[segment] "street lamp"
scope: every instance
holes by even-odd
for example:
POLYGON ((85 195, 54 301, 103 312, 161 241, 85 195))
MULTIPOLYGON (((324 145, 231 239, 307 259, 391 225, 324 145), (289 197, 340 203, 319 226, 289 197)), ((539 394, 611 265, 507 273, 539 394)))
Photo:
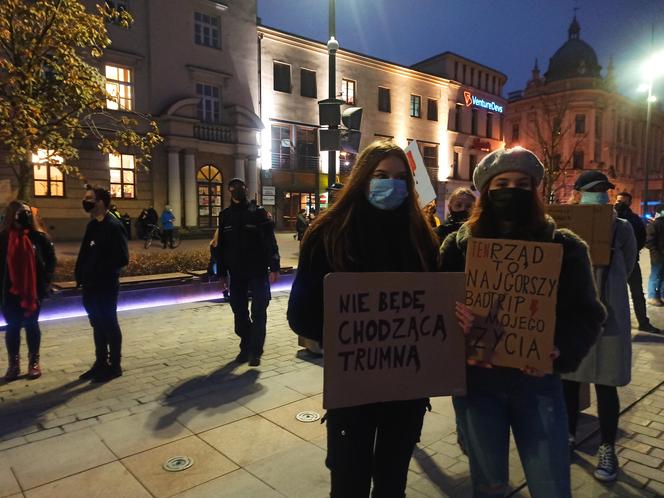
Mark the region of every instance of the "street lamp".
POLYGON ((651 118, 651 108, 656 99, 652 92, 654 80, 664 73, 664 51, 650 57, 643 67, 643 72, 647 82, 640 85, 638 90, 642 92, 647 92, 647 98, 646 125, 644 141, 644 151, 643 155, 644 167, 644 186, 642 215, 646 217, 648 210, 649 168, 648 153, 649 137, 651 118))

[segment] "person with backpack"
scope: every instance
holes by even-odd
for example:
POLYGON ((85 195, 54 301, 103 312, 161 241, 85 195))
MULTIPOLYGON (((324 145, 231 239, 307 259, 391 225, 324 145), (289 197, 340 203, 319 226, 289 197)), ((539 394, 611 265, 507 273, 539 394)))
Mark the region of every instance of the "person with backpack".
POLYGON ((8 357, 8 366, 4 379, 7 383, 16 379, 20 374, 20 331, 23 326, 26 331, 26 340, 28 347, 28 379, 38 379, 42 374, 40 363, 40 353, 41 333, 38 321, 42 302, 49 293, 51 280, 55 270, 56 262, 54 247, 47 234, 36 226, 30 206, 20 201, 11 201, 6 209, 0 239, 0 253, 1 309, 6 322, 5 341, 8 357))

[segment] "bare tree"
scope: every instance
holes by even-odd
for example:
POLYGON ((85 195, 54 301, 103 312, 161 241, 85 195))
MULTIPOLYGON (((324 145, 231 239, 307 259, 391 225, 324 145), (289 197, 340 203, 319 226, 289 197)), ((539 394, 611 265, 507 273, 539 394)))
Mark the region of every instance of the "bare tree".
POLYGON ((574 154, 586 138, 588 133, 584 130, 582 134, 576 133, 575 122, 570 110, 570 98, 562 94, 540 94, 538 98, 539 106, 534 120, 528 115, 527 135, 535 145, 535 152, 541 160, 545 169, 543 188, 544 199, 548 203, 554 202, 558 195, 559 191, 565 188, 565 174, 567 170, 571 170, 574 154), (572 146, 566 148, 564 144, 572 142, 572 146), (573 141, 569 141, 569 137, 573 137, 573 141))

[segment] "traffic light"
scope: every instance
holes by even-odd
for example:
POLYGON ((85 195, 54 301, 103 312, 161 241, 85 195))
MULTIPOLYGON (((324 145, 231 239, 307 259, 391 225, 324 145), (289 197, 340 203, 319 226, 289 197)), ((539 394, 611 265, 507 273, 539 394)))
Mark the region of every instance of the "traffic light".
POLYGON ((320 125, 328 127, 319 129, 319 142, 321 151, 332 151, 341 150, 347 152, 356 154, 359 148, 361 137, 360 128, 362 116, 362 108, 356 107, 350 107, 341 113, 341 106, 345 102, 337 99, 327 99, 319 101, 319 115, 320 125), (341 121, 347 129, 339 129, 341 121))

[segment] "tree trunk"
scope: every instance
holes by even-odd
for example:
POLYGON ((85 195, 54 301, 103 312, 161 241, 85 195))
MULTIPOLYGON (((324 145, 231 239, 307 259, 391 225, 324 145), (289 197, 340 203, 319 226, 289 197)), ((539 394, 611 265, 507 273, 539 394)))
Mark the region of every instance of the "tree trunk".
POLYGON ((32 164, 27 159, 20 162, 19 165, 17 175, 18 188, 17 199, 19 200, 26 201, 26 202, 30 200, 30 185, 32 178, 32 164))

